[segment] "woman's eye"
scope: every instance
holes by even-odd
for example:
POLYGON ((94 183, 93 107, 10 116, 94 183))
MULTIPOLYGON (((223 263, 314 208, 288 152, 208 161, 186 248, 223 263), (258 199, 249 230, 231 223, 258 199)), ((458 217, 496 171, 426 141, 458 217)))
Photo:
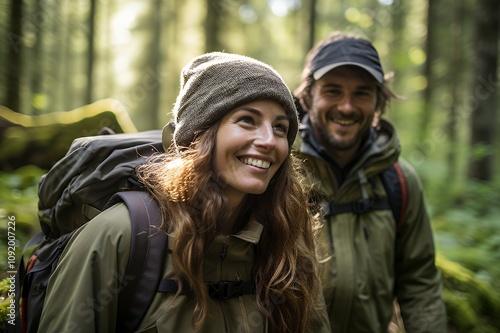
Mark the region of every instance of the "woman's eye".
POLYGON ((277 124, 273 126, 275 131, 281 132, 282 133, 287 134, 288 130, 288 127, 286 125, 282 124, 277 124))
POLYGON ((249 124, 253 124, 254 122, 253 118, 249 116, 243 116, 238 119, 238 122, 241 122, 249 124))

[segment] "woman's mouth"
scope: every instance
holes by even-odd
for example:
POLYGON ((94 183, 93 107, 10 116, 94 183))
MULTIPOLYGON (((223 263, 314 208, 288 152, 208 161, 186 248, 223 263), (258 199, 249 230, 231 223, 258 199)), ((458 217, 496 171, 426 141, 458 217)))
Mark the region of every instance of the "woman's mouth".
POLYGON ((271 165, 271 163, 267 161, 259 160, 261 159, 252 158, 246 157, 248 158, 240 158, 240 161, 247 165, 248 165, 264 169, 269 169, 271 165))

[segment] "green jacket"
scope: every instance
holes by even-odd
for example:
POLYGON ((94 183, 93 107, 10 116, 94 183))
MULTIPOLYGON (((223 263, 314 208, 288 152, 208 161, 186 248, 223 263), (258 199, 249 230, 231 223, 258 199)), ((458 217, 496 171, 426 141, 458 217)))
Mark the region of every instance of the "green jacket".
POLYGON ((307 121, 302 126, 299 137, 294 145, 300 158, 304 159, 310 180, 319 196, 320 203, 329 202, 346 203, 353 202, 365 197, 383 199, 387 197, 380 174, 398 160, 407 182, 408 192, 408 205, 400 231, 396 234, 396 223, 390 210, 371 211, 360 215, 349 213, 325 216, 324 223, 320 236, 321 240, 319 249, 322 266, 323 291, 333 333, 386 333, 393 314, 393 299, 397 298, 407 332, 446 333, 446 316, 441 294, 441 276, 435 266, 433 237, 423 198, 422 187, 417 174, 409 164, 399 157, 400 148, 395 129, 389 122, 382 120, 382 131, 376 133, 373 128, 371 135, 371 144, 365 144, 349 171, 344 176, 344 181, 339 185, 339 170, 326 161, 325 155, 318 151, 311 142, 307 121))
MULTIPOLYGON (((124 204, 118 204, 105 211, 77 231, 63 253, 58 266, 50 279, 39 329, 40 332, 76 332, 87 333, 96 332, 109 333, 115 331, 118 292, 129 256, 131 233, 129 212, 124 204)), ((251 273, 254 256, 254 247, 259 241, 263 225, 256 222, 249 222, 247 226, 235 235, 225 236, 217 236, 207 250, 204 270, 207 282, 217 282, 221 280, 240 280, 250 281, 253 277, 251 273), (222 248, 227 248, 227 254, 221 259, 222 248)), ((223 300, 210 299, 209 310, 206 322, 198 332, 222 333, 227 332, 268 332, 267 321, 258 308, 253 295, 245 295, 240 297, 223 300)), ((144 318, 137 332, 193 332, 191 322, 194 305, 192 297, 183 295, 174 298, 174 294, 157 293, 144 318)), ((165 257, 163 278, 174 278, 170 249, 165 257)), ((326 312, 324 312, 323 320, 324 328, 319 332, 330 332, 326 312)))

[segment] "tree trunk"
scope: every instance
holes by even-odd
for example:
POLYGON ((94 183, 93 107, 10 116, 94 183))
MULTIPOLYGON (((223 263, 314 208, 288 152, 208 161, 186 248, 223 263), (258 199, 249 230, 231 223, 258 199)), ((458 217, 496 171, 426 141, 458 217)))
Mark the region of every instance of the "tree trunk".
POLYGON ((205 20, 205 52, 217 51, 221 51, 222 47, 219 40, 221 11, 223 10, 223 6, 220 0, 206 0, 207 13, 205 20))
POLYGON ((464 79, 462 70, 456 70, 464 67, 463 46, 463 37, 464 7, 463 0, 453 0, 453 6, 452 19, 450 32, 452 42, 449 69, 449 83, 451 95, 451 103, 445 119, 445 130, 448 138, 447 165, 448 174, 445 181, 446 187, 456 179, 458 162, 457 158, 458 150, 458 130, 457 125, 458 111, 458 107, 462 101, 460 98, 461 94, 461 83, 464 79))
MULTIPOLYGON (((391 86, 398 86, 399 79, 404 76, 405 68, 405 64, 400 60, 407 51, 407 45, 406 28, 405 24, 407 20, 406 7, 399 2, 386 9, 390 13, 391 21, 391 26, 394 37, 392 41, 391 51, 387 60, 389 65, 388 71, 394 71, 394 77, 391 83, 391 86)), ((391 112, 392 108, 389 110, 390 118, 397 126, 403 117, 401 112, 391 112)), ((396 106, 396 104, 391 104, 391 106, 396 106)), ((396 93, 400 93, 397 90, 396 93)))
MULTIPOLYGON (((43 61, 45 53, 43 39, 44 35, 45 23, 43 14, 36 15, 36 38, 33 52, 35 56, 32 56, 32 73, 31 92, 33 101, 32 106, 32 114, 39 114, 46 107, 40 100, 44 93, 43 88, 42 79, 44 71, 44 61, 43 61)), ((35 7, 35 13, 42 13, 44 6, 43 0, 36 0, 35 7)))
MULTIPOLYGON (((432 119, 432 102, 434 90, 434 87, 433 63, 436 57, 436 52, 434 39, 436 35, 437 21, 438 19, 436 13, 436 0, 428 0, 427 21, 427 36, 425 45, 426 57, 426 61, 424 65, 423 72, 424 77, 427 79, 427 85, 423 93, 423 106, 418 135, 418 142, 424 142, 427 136, 429 125, 432 119)), ((427 150, 423 149, 423 153, 425 154, 427 150)))
POLYGON ((94 59, 94 49, 95 27, 96 1, 97 0, 90 0, 90 6, 88 18, 88 39, 87 62, 86 74, 87 78, 87 84, 85 98, 85 103, 87 104, 92 102, 93 75, 94 59))
POLYGON ((316 19, 317 15, 316 14, 317 0, 310 0, 309 15, 308 25, 309 35, 308 34, 307 52, 314 46, 316 39, 316 29, 315 31, 316 23, 316 19))
POLYGON ((154 11, 152 17, 153 21, 152 25, 153 37, 152 39, 150 64, 154 73, 154 79, 150 80, 150 81, 145 88, 151 90, 151 105, 149 113, 149 123, 148 128, 158 128, 159 121, 160 99, 160 93, 162 85, 161 71, 162 57, 162 27, 163 29, 162 21, 162 6, 163 0, 156 0, 154 6, 153 5, 154 11))
POLYGON ((48 50, 45 51, 50 55, 46 75, 48 81, 55 82, 55 86, 47 90, 49 105, 48 109, 52 111, 65 109, 64 99, 67 93, 68 84, 66 76, 66 66, 68 55, 67 51, 70 46, 66 43, 70 41, 69 32, 70 28, 68 26, 71 21, 68 17, 69 9, 69 5, 67 1, 63 1, 59 6, 54 6, 53 8, 55 16, 61 18, 58 20, 53 20, 49 30, 53 37, 53 41, 48 43, 48 50))
POLYGON ((136 132, 137 130, 124 107, 119 101, 111 99, 106 99, 69 111, 52 112, 46 114, 31 116, 13 112, 0 106, 0 171, 10 171, 26 165, 32 164, 44 169, 50 168, 55 162, 66 154, 68 148, 73 140, 78 137, 96 135, 102 127, 107 127, 117 133, 128 132, 136 132))
POLYGON ((4 105, 14 111, 21 112, 21 98, 20 94, 21 90, 21 79, 23 72, 23 64, 22 60, 23 48, 23 34, 22 29, 23 7, 23 2, 19 0, 12 0, 10 7, 11 8, 10 15, 9 31, 6 39, 8 43, 6 49, 7 53, 6 76, 6 95, 4 105))
POLYGON ((469 161, 468 178, 472 180, 492 181, 493 177, 493 149, 495 141, 496 109, 497 77, 499 34, 500 12, 500 2, 496 0, 481 0, 477 2, 477 9, 475 19, 474 47, 475 53, 473 69, 474 75, 471 90, 471 95, 466 106, 471 107, 471 134, 470 143, 472 155, 469 161))

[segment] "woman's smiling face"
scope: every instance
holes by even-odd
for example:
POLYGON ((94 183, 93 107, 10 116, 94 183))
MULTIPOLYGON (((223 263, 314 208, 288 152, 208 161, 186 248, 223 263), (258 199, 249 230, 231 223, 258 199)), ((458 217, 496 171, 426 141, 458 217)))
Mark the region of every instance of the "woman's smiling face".
POLYGON ((246 194, 260 194, 264 192, 272 178, 288 155, 289 148, 287 136, 289 125, 289 121, 283 107, 275 101, 269 100, 260 100, 237 107, 225 116, 221 120, 216 136, 214 167, 218 177, 225 184, 224 191, 230 202, 239 203, 246 194))

